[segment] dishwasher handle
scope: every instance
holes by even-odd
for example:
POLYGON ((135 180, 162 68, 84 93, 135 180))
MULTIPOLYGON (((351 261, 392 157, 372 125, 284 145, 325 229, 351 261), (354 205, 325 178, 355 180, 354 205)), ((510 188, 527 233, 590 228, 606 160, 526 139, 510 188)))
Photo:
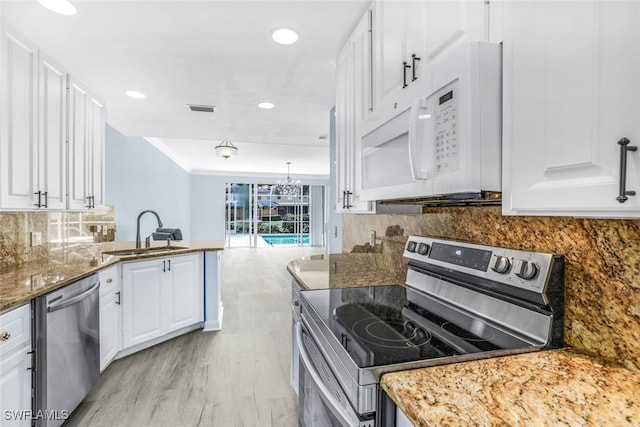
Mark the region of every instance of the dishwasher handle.
POLYGON ((90 288, 82 293, 68 299, 64 300, 64 299, 58 303, 47 307, 47 312, 51 313, 72 305, 86 298, 97 291, 99 287, 99 281, 90 288))

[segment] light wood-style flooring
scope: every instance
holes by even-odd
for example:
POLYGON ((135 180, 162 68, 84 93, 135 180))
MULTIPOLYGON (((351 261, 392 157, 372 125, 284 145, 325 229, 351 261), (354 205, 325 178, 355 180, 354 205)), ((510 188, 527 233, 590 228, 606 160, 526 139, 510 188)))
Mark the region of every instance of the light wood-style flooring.
POLYGON ((201 426, 224 427, 265 426, 292 427, 297 425, 297 398, 290 386, 291 318, 291 280, 285 266, 291 259, 324 252, 323 248, 306 248, 235 248, 223 251, 222 298, 224 307, 223 330, 216 332, 196 331, 116 361, 107 368, 92 391, 71 416, 64 426, 137 426, 201 426))

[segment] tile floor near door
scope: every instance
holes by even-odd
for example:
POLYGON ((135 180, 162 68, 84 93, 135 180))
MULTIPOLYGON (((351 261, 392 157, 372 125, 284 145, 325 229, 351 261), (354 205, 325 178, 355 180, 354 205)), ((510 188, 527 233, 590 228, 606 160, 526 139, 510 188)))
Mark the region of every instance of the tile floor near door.
POLYGON ((324 248, 235 248, 224 251, 222 266, 222 299, 224 307, 223 330, 216 332, 193 332, 114 362, 105 371, 92 391, 64 426, 138 426, 208 426, 217 427, 264 426, 293 427, 297 425, 297 403, 295 394, 290 387, 291 315, 290 301, 291 281, 285 265, 292 259, 324 252, 324 248))

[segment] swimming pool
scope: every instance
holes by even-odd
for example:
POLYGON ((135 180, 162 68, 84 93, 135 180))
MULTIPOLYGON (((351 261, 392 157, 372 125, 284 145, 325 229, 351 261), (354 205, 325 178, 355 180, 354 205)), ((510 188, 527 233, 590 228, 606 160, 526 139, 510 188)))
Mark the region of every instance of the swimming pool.
POLYGON ((300 235, 296 234, 259 234, 264 239, 266 243, 272 246, 289 245, 295 245, 300 244, 309 245, 309 235, 307 234, 300 235), (302 239, 302 241, 299 240, 302 239))

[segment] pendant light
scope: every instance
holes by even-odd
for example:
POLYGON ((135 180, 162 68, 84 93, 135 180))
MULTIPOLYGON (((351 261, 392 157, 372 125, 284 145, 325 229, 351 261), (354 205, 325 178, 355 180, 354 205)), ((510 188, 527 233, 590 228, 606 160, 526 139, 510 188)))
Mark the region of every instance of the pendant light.
POLYGON ((238 152, 238 148, 233 145, 231 141, 225 140, 214 148, 217 156, 227 159, 231 157, 235 157, 238 152))

